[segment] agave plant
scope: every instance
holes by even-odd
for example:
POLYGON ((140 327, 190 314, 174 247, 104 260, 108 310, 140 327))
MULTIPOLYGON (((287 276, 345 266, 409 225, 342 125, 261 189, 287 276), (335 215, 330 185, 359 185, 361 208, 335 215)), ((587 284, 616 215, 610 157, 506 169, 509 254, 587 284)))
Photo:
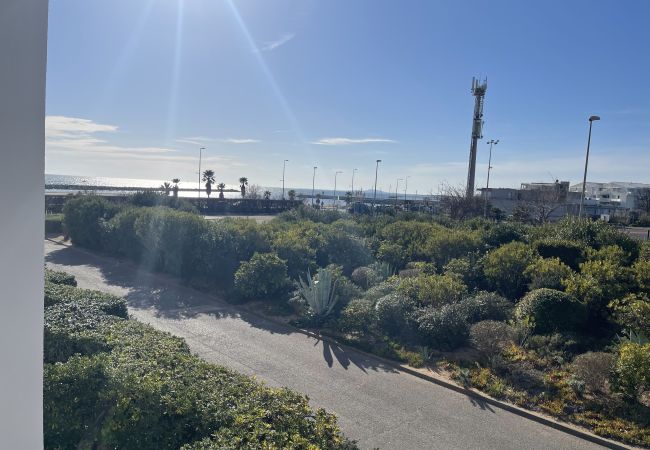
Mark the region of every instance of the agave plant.
POLYGON ((374 271, 384 280, 390 278, 395 272, 394 268, 390 264, 386 262, 376 262, 371 266, 374 271))
POLYGON ((299 286, 298 290, 301 296, 307 303, 313 313, 317 316, 327 316, 332 310, 338 301, 338 297, 336 291, 338 280, 333 280, 333 272, 328 269, 320 269, 318 273, 318 279, 314 280, 308 270, 307 277, 307 282, 303 281, 302 276, 299 280, 299 286))

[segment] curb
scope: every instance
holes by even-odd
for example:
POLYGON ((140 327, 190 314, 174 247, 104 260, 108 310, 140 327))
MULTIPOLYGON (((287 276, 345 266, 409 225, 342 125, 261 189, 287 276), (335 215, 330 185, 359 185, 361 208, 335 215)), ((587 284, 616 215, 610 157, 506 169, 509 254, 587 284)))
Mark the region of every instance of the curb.
MULTIPOLYGON (((628 450, 638 448, 626 445, 594 434, 585 429, 566 423, 561 422, 555 419, 493 398, 475 389, 468 389, 439 377, 420 372, 410 367, 389 359, 373 354, 338 341, 332 337, 297 327, 264 315, 241 306, 228 303, 221 299, 217 299, 232 308, 294 331, 315 339, 334 344, 345 349, 378 361, 399 371, 484 402, 519 416, 607 448, 618 450, 628 450)), ((49 241, 62 246, 72 248, 74 245, 52 238, 44 237, 49 241)), ((101 256, 78 247, 73 248, 94 256, 101 256)), ((177 280, 171 278, 174 284, 178 284, 177 280)))

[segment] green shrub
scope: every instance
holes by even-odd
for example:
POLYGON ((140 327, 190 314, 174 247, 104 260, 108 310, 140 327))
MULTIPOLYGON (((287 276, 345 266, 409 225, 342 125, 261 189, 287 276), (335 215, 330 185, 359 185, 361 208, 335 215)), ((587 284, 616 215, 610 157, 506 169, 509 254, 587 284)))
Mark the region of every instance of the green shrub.
POLYGON ((484 361, 488 361, 494 365, 495 359, 502 353, 505 348, 513 343, 514 339, 514 331, 509 325, 503 322, 491 320, 485 320, 476 323, 471 326, 469 334, 471 343, 479 352, 484 361))
POLYGON ((374 302, 387 295, 397 291, 399 285, 399 281, 395 276, 377 285, 370 288, 363 294, 363 298, 374 302))
POLYGON ((273 250, 277 253, 280 258, 286 261, 289 276, 295 280, 304 275, 309 271, 315 271, 317 267, 316 262, 316 252, 318 247, 313 245, 307 237, 296 232, 298 230, 292 229, 290 230, 276 233, 273 239, 272 246, 273 250))
POLYGON ((407 253, 404 251, 403 247, 396 243, 388 242, 385 241, 381 243, 377 252, 377 258, 381 261, 385 262, 398 269, 403 268, 406 264, 408 257, 407 253))
POLYGON ((608 381, 611 377, 614 360, 614 356, 610 353, 598 352, 587 352, 576 357, 571 364, 571 370, 574 376, 579 380, 583 381, 587 390, 594 392, 605 392, 608 381))
POLYGON ((478 251, 481 247, 480 233, 476 231, 456 230, 451 230, 442 228, 433 232, 428 238, 424 246, 425 254, 429 260, 435 261, 438 267, 442 267, 448 263, 452 259, 466 256, 470 253, 478 251))
POLYGON ((650 389, 650 343, 643 344, 631 343, 623 343, 620 347, 614 367, 614 388, 625 395, 628 399, 633 400, 639 399, 642 392, 650 389))
POLYGON ((371 330, 376 326, 377 316, 375 309, 374 302, 364 299, 356 299, 351 301, 342 309, 337 322, 338 327, 341 331, 364 334, 371 330))
POLYGON ((355 284, 363 289, 367 289, 381 282, 382 280, 381 276, 370 267, 366 266, 356 268, 352 273, 351 279, 355 284))
POLYGON ((468 322, 473 323, 486 320, 501 321, 509 319, 512 313, 514 307, 513 303, 496 293, 481 291, 460 301, 468 322))
POLYGON ((356 267, 362 266, 370 263, 372 259, 370 250, 361 239, 355 237, 345 232, 334 229, 330 229, 324 232, 324 244, 317 254, 318 259, 321 266, 332 264, 341 266, 345 275, 349 276, 356 267))
POLYGON ((639 289, 649 294, 650 294, 650 260, 646 261, 642 260, 638 260, 632 267, 633 276, 636 283, 639 289))
POLYGON ((580 329, 585 325, 586 317, 586 313, 585 306, 570 295, 566 293, 551 289, 544 288, 531 291, 519 302, 516 308, 515 314, 518 320, 531 319, 534 327, 534 332, 538 334, 543 334, 555 331, 575 331, 580 329))
POLYGON ((444 304, 453 303, 457 302, 467 294, 467 286, 457 278, 446 275, 422 275, 415 277, 410 277, 402 279, 399 284, 398 291, 403 294, 417 301, 422 305, 427 305, 440 306, 444 304))
POLYGON ((527 291, 527 286, 530 281, 524 270, 536 260, 537 256, 533 249, 521 242, 513 242, 504 245, 488 253, 485 257, 483 263, 483 269, 486 279, 491 286, 502 295, 510 299, 517 299, 527 291))
POLYGON ((643 241, 640 245, 639 252, 639 258, 638 256, 639 261, 650 261, 650 240, 645 240, 647 241, 643 241))
POLYGON ((113 254, 121 256, 125 256, 135 261, 140 261, 144 248, 140 239, 136 232, 135 224, 138 219, 145 215, 147 210, 135 208, 127 208, 117 214, 104 224, 103 228, 102 245, 103 249, 113 254))
POLYGON ((414 318, 417 324, 417 332, 418 338, 422 344, 435 348, 443 350, 451 350, 459 347, 463 345, 467 342, 469 331, 469 325, 466 319, 466 314, 461 304, 446 304, 439 308, 428 307, 417 310, 414 314, 414 318))
POLYGON ((286 290, 289 283, 286 263, 274 253, 255 253, 249 261, 243 261, 235 274, 235 287, 241 296, 246 300, 255 299, 259 299, 262 297, 274 297, 286 290))
POLYGON ((580 242, 554 238, 534 242, 534 246, 539 255, 548 259, 557 258, 562 262, 574 270, 578 270, 580 263, 584 262, 585 258, 585 245, 580 242))
POLYGON ((72 286, 77 286, 77 282, 74 276, 64 272, 51 270, 46 268, 45 271, 45 282, 48 283, 65 285, 72 286))
POLYGON ((124 318, 128 317, 127 303, 123 298, 98 291, 77 288, 71 285, 57 284, 46 281, 44 292, 44 305, 47 307, 58 304, 69 303, 81 306, 90 305, 97 308, 104 313, 115 316, 124 318))
POLYGON ((539 258, 526 268, 524 274, 531 280, 529 286, 530 290, 544 288, 559 290, 563 290, 564 287, 562 281, 570 276, 573 272, 569 266, 565 264, 558 258, 539 258))
POLYGON ((502 222, 489 227, 484 233, 483 237, 483 241, 487 246, 495 248, 513 241, 519 241, 523 240, 527 232, 527 227, 520 223, 502 222))
POLYGON ((397 293, 393 293, 380 298, 375 305, 376 315, 378 323, 379 329, 386 334, 393 337, 402 336, 406 337, 410 336, 413 326, 411 318, 411 314, 415 307, 415 302, 408 297, 397 293))
POLYGON ((64 218, 63 214, 49 214, 45 216, 45 234, 63 234, 64 232, 63 222, 64 218))
POLYGON ((641 294, 629 294, 624 297, 610 302, 608 306, 612 312, 614 319, 623 329, 627 334, 631 331, 638 335, 641 334, 648 338, 650 335, 650 299, 647 295, 641 294))
POLYGON ((119 208, 113 203, 100 196, 92 195, 80 195, 67 200, 63 208, 65 229, 67 230, 71 239, 74 244, 94 249, 101 249, 102 237, 102 227, 105 221, 109 220, 118 212, 119 208))
POLYGON ((455 258, 451 260, 444 266, 443 273, 446 275, 457 277, 471 290, 479 288, 483 283, 483 273, 480 261, 476 254, 471 254, 462 258, 455 258))

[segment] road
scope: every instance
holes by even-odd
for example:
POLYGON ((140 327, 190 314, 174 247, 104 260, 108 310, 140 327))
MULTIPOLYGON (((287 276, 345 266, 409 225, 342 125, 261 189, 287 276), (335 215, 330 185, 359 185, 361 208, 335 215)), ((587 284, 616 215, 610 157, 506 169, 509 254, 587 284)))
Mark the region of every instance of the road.
POLYGON ((48 267, 74 274, 80 287, 95 289, 123 296, 127 299, 132 317, 185 339, 193 352, 206 360, 252 375, 272 386, 285 386, 308 395, 313 406, 322 407, 336 414, 346 435, 358 441, 361 448, 404 449, 595 449, 602 447, 397 370, 367 355, 309 337, 292 329, 242 311, 213 297, 180 285, 169 277, 143 272, 132 263, 98 255, 45 240, 45 259, 48 267))

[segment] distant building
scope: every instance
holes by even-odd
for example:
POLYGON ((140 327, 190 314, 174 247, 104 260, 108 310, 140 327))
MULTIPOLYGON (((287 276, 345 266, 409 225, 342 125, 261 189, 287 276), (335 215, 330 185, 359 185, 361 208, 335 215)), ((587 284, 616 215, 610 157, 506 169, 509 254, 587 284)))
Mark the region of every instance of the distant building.
MULTIPOLYGON (((596 201, 599 207, 632 211, 641 209, 645 209, 641 201, 650 191, 650 184, 626 182, 610 182, 604 183, 586 182, 585 198, 596 201)), ((569 187, 571 192, 581 193, 582 189, 582 182, 569 187)))

